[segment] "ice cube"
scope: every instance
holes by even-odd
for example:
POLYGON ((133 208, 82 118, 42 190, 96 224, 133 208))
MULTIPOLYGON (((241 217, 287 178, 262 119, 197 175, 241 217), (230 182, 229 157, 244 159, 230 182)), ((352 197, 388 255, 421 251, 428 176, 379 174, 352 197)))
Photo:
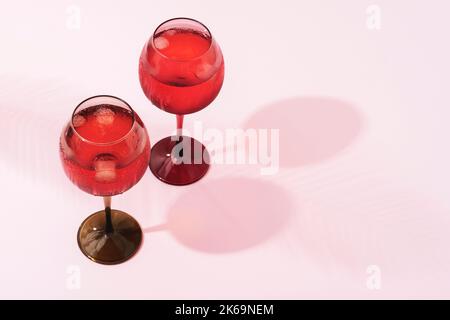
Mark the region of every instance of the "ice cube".
POLYGON ((106 182, 114 182, 116 178, 116 165, 114 160, 101 160, 101 159, 95 161, 95 179, 96 181, 105 183, 106 182))
POLYGON ((170 36, 172 36, 176 34, 177 32, 177 30, 175 29, 170 29, 166 31, 165 30, 164 34, 170 36))
POLYGON ((84 116, 80 115, 75 115, 73 118, 72 122, 74 127, 76 128, 83 125, 86 121, 86 118, 84 116))
POLYGON ((167 48, 169 45, 169 41, 164 37, 160 36, 154 39, 154 41, 155 47, 160 50, 167 48))
POLYGON ((102 107, 95 111, 94 115, 96 119, 97 122, 103 125, 110 125, 113 123, 115 116, 115 112, 109 108, 105 107, 102 107))
POLYGON ((203 80, 208 80, 211 76, 213 72, 213 65, 212 65, 208 63, 201 63, 203 64, 199 64, 195 70, 195 75, 198 79, 203 80))

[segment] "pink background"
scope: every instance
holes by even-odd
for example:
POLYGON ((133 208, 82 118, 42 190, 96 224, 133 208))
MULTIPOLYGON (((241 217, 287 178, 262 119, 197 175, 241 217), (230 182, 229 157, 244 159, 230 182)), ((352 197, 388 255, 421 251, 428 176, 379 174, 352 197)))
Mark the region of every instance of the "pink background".
POLYGON ((450 4, 446 1, 367 1, 363 0, 323 1, 207 1, 2 1, 0 15, 0 159, 1 229, 0 298, 147 298, 151 299, 242 298, 450 298, 450 230, 449 164, 450 70, 448 37, 450 4), (71 184, 62 171, 57 153, 60 130, 77 104, 87 96, 110 93, 128 101, 145 121, 153 143, 174 130, 175 118, 151 105, 140 89, 137 73, 138 56, 143 45, 158 23, 175 16, 189 16, 206 23, 221 46, 226 60, 226 80, 218 99, 209 107, 185 119, 186 128, 191 130, 194 120, 202 120, 205 128, 280 128, 280 171, 274 176, 260 176, 258 166, 216 165, 202 181, 189 187, 173 187, 160 183, 148 172, 136 187, 113 199, 113 206, 132 213, 145 229, 145 241, 138 255, 126 264, 111 267, 94 264, 85 258, 77 247, 76 232, 84 217, 101 208, 102 200, 84 193, 71 184), (373 32, 366 27, 366 7, 377 3, 382 9, 382 30, 373 32), (381 271, 381 289, 371 291, 366 285, 368 265, 378 265, 381 271), (67 7, 73 3, 81 9, 80 30, 67 29, 67 7), (66 286, 70 265, 80 269, 80 289, 66 286))

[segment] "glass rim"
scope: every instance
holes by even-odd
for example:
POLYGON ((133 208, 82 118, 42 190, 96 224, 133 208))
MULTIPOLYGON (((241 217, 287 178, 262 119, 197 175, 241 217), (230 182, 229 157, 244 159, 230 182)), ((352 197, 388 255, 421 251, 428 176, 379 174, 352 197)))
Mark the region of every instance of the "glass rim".
POLYGON ((202 57, 208 52, 209 52, 212 47, 213 43, 214 40, 211 32, 207 26, 201 22, 195 19, 187 17, 176 17, 167 20, 159 24, 155 29, 151 37, 151 43, 156 52, 160 55, 166 59, 174 61, 183 62, 185 62, 196 59, 200 59, 202 57), (154 42, 156 33, 160 28, 161 27, 167 23, 172 21, 176 21, 177 20, 188 20, 190 21, 198 24, 206 30, 209 37, 210 37, 210 41, 209 46, 203 53, 194 58, 184 59, 177 59, 171 58, 162 53, 156 46, 154 42))
MULTIPOLYGON (((133 130, 135 126, 136 120, 135 112, 131 106, 124 100, 118 97, 111 95, 96 95, 85 99, 78 104, 75 108, 73 112, 70 120, 70 124, 71 128, 76 135, 84 142, 94 145, 101 146, 107 146, 116 144, 121 142, 127 138, 133 130), (132 123, 129 130, 123 136, 118 139, 112 141, 104 142, 98 142, 92 141, 82 136, 76 129, 73 122, 75 116, 78 109, 85 103, 91 100, 97 99, 100 98, 111 98, 112 100, 116 100, 122 102, 131 111, 132 119, 132 123)), ((116 106, 125 109, 125 108, 115 105, 116 106)))

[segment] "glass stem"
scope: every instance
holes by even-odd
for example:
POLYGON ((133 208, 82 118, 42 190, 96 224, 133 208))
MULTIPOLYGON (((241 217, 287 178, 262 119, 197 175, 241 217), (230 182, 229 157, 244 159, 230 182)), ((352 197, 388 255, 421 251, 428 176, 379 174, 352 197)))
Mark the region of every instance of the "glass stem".
MULTIPOLYGON (((177 139, 178 143, 181 143, 182 141, 182 135, 183 125, 184 115, 176 115, 177 127, 177 139)), ((183 157, 183 149, 181 149, 178 156, 183 157)))
POLYGON ((182 132, 183 126, 184 115, 176 115, 177 125, 177 135, 178 137, 182 136, 182 132))
POLYGON ((112 226, 111 207, 111 196, 106 196, 102 198, 104 199, 105 212, 105 233, 108 235, 114 232, 113 225, 112 226))

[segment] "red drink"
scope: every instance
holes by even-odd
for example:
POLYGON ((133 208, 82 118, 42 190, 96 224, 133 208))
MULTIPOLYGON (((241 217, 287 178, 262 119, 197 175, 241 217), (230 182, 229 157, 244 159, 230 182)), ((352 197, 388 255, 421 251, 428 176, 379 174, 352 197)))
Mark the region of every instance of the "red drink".
POLYGON ((108 265, 121 263, 131 258, 138 250, 142 241, 142 231, 137 221, 131 216, 125 212, 111 208, 111 196, 124 192, 137 183, 145 173, 150 156, 150 144, 147 132, 140 118, 124 100, 116 97, 105 95, 98 95, 85 100, 76 107, 69 122, 64 128, 61 135, 59 144, 60 156, 65 172, 72 182, 84 191, 97 196, 103 196, 104 210, 93 213, 83 221, 78 231, 77 237, 78 245, 85 256, 95 262, 108 265))
POLYGON ((224 77, 224 64, 221 50, 209 33, 196 30, 178 28, 174 27, 157 31, 145 46, 140 57, 139 70, 139 75, 142 88, 147 97, 157 106, 163 110, 175 114, 189 114, 200 110, 209 105, 217 96, 221 88, 224 77))
POLYGON ((159 25, 142 50, 139 62, 139 75, 141 86, 146 96, 155 105, 163 110, 177 115, 177 137, 167 137, 159 141, 152 147, 150 163, 150 168, 153 174, 160 180, 173 185, 185 185, 193 183, 200 179, 208 172, 210 155, 202 143, 182 134, 183 118, 185 114, 193 113, 207 107, 217 96, 222 86, 224 78, 224 62, 220 47, 214 39, 207 27, 198 21, 188 18, 173 18, 159 25))
POLYGON ((81 110, 76 109, 71 121, 64 130, 60 141, 60 154, 65 172, 72 182, 81 189, 91 194, 99 196, 110 196, 122 193, 136 184, 144 174, 147 168, 150 156, 150 147, 148 135, 140 118, 130 109, 120 106, 105 104, 100 104, 87 107, 81 110))

